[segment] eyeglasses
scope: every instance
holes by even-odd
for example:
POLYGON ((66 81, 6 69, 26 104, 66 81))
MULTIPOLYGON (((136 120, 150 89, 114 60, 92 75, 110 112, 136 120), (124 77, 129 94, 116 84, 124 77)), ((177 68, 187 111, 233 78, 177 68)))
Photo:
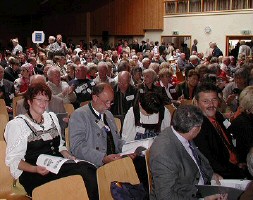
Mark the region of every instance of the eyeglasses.
POLYGON ((49 103, 50 100, 46 99, 37 98, 33 98, 35 99, 40 103, 49 103))
POLYGON ((101 96, 96 96, 102 101, 100 102, 104 102, 102 103, 107 106, 108 107, 109 107, 114 104, 114 102, 108 101, 104 101, 99 97, 101 96))

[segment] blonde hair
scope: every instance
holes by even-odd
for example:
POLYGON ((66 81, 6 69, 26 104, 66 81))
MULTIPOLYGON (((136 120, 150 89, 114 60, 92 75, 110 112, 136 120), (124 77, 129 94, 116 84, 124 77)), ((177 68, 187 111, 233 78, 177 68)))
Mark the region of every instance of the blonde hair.
POLYGON ((243 111, 250 112, 251 109, 252 111, 253 105, 253 100, 252 102, 253 96, 253 86, 246 86, 248 87, 244 88, 240 95, 239 99, 240 107, 241 107, 243 111))

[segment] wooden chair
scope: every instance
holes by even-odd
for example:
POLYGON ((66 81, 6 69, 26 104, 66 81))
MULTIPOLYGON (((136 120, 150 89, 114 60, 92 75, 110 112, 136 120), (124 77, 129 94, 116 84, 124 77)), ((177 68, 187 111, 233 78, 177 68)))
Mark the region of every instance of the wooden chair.
POLYGON ((68 117, 70 117, 70 116, 74 111, 75 110, 73 105, 71 103, 68 103, 64 104, 64 107, 67 113, 68 113, 68 117))
POLYGON ((152 176, 150 168, 150 149, 147 149, 145 153, 146 166, 148 177, 149 189, 149 193, 151 192, 152 188, 152 176))
POLYGON ((69 133, 69 128, 67 128, 69 127, 65 128, 65 141, 67 149, 70 150, 70 141, 69 136, 70 138, 69 133))
POLYGON ((6 119, 9 120, 9 115, 6 107, 6 103, 5 103, 4 99, 0 99, 0 113, 5 115, 6 119))
POLYGON ((185 81, 185 78, 182 72, 183 71, 178 71, 180 72, 176 72, 176 76, 178 81, 182 82, 185 81))
POLYGON ((0 114, 0 141, 4 141, 4 133, 6 125, 8 122, 9 121, 6 117, 6 115, 2 114, 0 114))
POLYGON ((193 100, 184 99, 182 100, 181 101, 181 105, 193 105, 193 100))
POLYGON ((80 103, 80 107, 87 105, 90 101, 85 101, 80 103))
POLYGON ((5 141, 0 141, 0 167, 1 171, 0 180, 0 199, 17 200, 26 200, 30 199, 26 196, 26 193, 23 188, 24 187, 19 186, 13 187, 13 178, 10 173, 9 168, 10 167, 7 167, 5 163, 6 149, 6 145, 5 141))
POLYGON ((176 109, 176 107, 172 104, 167 104, 169 105, 165 105, 165 106, 169 111, 171 115, 171 117, 176 109))
POLYGON ((87 193, 87 191, 82 178, 80 175, 72 175, 74 176, 70 176, 55 180, 42 185, 34 189, 32 193, 32 199, 35 200, 66 200, 64 199, 71 200, 78 200, 80 199, 85 200, 89 200, 87 193))
POLYGON ((118 131, 119 134, 121 131, 122 126, 121 121, 119 118, 115 117, 114 116, 115 121, 118 131))
POLYGON ((22 96, 17 96, 13 98, 12 109, 13 107, 13 119, 17 114, 17 108, 16 110, 17 105, 17 101, 18 101, 24 97, 22 96))
POLYGON ((112 196, 111 195, 110 186, 112 181, 128 182, 132 184, 139 184, 140 182, 133 163, 131 158, 130 157, 126 157, 109 163, 97 169, 97 176, 99 195, 99 199, 102 200, 113 200, 112 196))

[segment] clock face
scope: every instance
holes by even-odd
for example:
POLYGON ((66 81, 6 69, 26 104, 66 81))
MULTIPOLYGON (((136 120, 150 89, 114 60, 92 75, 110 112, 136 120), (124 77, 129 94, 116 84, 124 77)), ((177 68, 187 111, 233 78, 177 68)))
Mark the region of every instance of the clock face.
POLYGON ((205 33, 210 33, 211 32, 211 28, 208 26, 206 27, 205 27, 204 31, 205 29, 205 33))

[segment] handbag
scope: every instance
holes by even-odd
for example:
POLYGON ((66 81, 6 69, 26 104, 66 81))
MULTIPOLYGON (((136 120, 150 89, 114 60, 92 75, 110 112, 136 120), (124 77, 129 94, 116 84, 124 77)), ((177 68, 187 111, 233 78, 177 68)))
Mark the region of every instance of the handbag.
POLYGON ((114 200, 147 200, 148 198, 147 193, 144 188, 142 183, 134 185, 130 183, 126 182, 122 182, 114 181, 112 182, 111 183, 111 188, 110 186, 112 196, 114 200))

